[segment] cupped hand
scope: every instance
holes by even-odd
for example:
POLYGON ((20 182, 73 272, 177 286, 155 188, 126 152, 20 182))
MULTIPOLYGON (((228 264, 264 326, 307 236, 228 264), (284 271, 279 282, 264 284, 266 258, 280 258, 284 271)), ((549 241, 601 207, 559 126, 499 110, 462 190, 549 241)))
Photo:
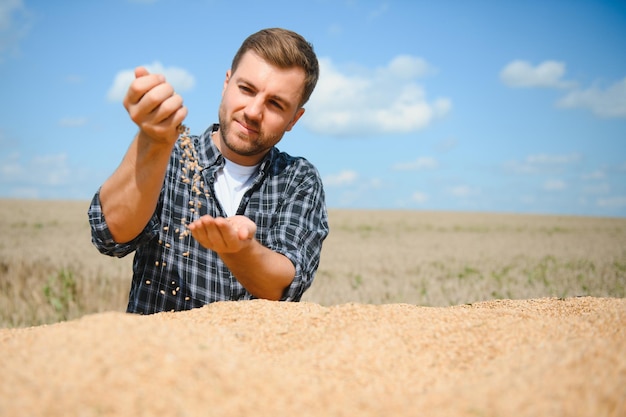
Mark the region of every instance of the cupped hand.
POLYGON ((173 144, 179 136, 178 128, 184 120, 187 114, 187 110, 180 95, 176 94, 174 89, 161 74, 151 74, 143 67, 137 67, 135 71, 135 79, 131 84, 124 99, 123 103, 131 118, 145 135, 155 141, 173 144))
POLYGON ((239 215, 226 218, 219 217, 214 218, 206 214, 188 225, 194 238, 204 247, 212 250, 218 253, 235 253, 247 247, 254 238, 257 228, 256 224, 247 217, 239 215))

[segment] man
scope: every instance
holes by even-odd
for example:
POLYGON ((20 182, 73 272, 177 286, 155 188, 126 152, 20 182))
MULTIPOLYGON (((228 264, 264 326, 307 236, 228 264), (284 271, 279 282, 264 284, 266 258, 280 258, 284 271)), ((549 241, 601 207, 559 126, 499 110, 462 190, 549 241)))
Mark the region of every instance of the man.
POLYGON ((94 196, 89 211, 93 243, 104 254, 121 257, 135 251, 132 280, 127 311, 142 314, 195 308, 214 301, 258 298, 297 301, 311 284, 318 266, 322 244, 328 233, 327 216, 321 179, 318 172, 307 160, 281 153, 275 146, 300 118, 318 79, 319 65, 312 46, 298 34, 282 29, 266 29, 253 34, 244 41, 226 74, 219 111, 219 124, 213 125, 201 136, 178 135, 187 112, 181 98, 164 78, 139 66, 124 101, 124 106, 139 129, 120 165, 94 196))

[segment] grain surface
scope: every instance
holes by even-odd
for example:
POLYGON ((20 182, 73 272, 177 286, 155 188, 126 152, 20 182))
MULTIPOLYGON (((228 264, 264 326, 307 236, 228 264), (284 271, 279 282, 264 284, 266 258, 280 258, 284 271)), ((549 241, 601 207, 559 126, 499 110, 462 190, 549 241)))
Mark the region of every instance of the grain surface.
POLYGON ((193 311, 142 316, 113 312, 88 315, 76 320, 31 328, 0 329, 0 415, 79 416, 197 416, 391 416, 487 416, 504 415, 527 416, 620 416, 626 414, 626 299, 577 297, 564 299, 499 300, 452 307, 423 307, 406 304, 377 305, 350 303, 326 307, 315 303, 282 303, 258 300, 242 302, 220 302, 193 311))

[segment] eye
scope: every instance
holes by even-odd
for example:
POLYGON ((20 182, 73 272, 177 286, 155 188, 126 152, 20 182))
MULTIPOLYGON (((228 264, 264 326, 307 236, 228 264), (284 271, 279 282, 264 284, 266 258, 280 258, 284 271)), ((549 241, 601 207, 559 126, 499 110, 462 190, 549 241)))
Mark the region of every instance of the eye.
POLYGON ((239 85, 239 90, 246 94, 253 94, 253 89, 245 85, 239 85))
POLYGON ((281 103, 275 100, 271 100, 269 104, 279 110, 283 110, 283 107, 281 103))

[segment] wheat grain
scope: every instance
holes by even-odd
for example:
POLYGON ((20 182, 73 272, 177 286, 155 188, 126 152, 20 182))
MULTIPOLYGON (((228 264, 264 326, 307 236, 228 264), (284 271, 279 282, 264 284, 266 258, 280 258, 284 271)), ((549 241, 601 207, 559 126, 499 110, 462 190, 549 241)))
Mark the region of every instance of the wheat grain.
MULTIPOLYGON (((206 189, 205 184, 202 178, 202 168, 198 162, 198 154, 189 134, 189 129, 185 125, 181 125, 178 130, 179 136, 178 140, 181 150, 181 157, 179 161, 181 165, 181 173, 180 178, 182 183, 186 185, 191 185, 191 198, 188 204, 189 208, 189 220, 184 215, 180 220, 181 228, 175 227, 174 234, 178 235, 179 240, 182 240, 189 236, 190 232, 187 225, 197 217, 201 215, 200 210, 203 203, 198 199, 203 195, 209 199, 211 193, 206 189)), ((172 248, 170 243, 164 242, 167 239, 161 238, 158 245, 162 245, 168 249, 172 248)), ((166 267, 165 261, 156 261, 155 266, 166 267)), ((161 230, 167 234, 171 227, 166 225, 161 230)), ((184 251, 181 256, 188 257, 191 255, 191 251, 184 251)), ((179 292, 180 288, 178 287, 170 292, 175 296, 179 292)), ((149 286, 149 280, 145 283, 149 286)), ((172 285, 176 285, 173 280, 172 285)), ((190 297, 186 297, 187 302, 190 297)), ((166 293, 161 291, 163 295, 166 293)))

